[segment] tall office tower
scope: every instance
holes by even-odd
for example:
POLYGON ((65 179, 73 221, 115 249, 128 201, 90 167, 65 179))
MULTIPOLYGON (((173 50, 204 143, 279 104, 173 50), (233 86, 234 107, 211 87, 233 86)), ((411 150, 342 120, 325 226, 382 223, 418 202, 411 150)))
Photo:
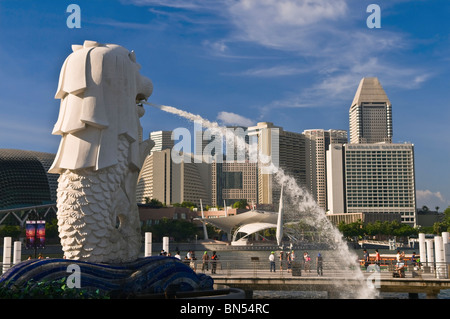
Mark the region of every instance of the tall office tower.
POLYGON ((258 185, 257 180, 258 176, 257 163, 252 163, 248 161, 241 163, 234 161, 225 161, 222 163, 215 162, 211 164, 211 171, 212 183, 211 196, 212 206, 222 206, 225 200, 226 205, 231 205, 240 200, 246 200, 249 204, 258 202, 258 185))
POLYGON ((203 205, 211 205, 211 168, 210 164, 193 160, 193 155, 189 154, 183 154, 184 160, 179 163, 172 160, 171 155, 171 149, 164 149, 166 150, 152 152, 146 159, 138 179, 136 195, 136 199, 138 203, 145 203, 146 198, 152 199, 156 199, 168 205, 185 201, 193 202, 199 206, 201 198, 203 205))
POLYGON ((295 179, 300 186, 304 186, 306 178, 305 167, 305 139, 303 134, 285 131, 283 128, 275 126, 269 122, 260 122, 255 126, 247 128, 249 136, 256 136, 258 140, 257 143, 258 151, 264 156, 259 158, 258 165, 258 204, 269 204, 278 205, 280 196, 280 186, 274 180, 274 174, 269 170, 265 156, 270 156, 270 161, 275 167, 279 167, 287 174, 295 178, 295 179))
POLYGON ((205 162, 201 159, 194 160, 194 155, 190 154, 184 154, 185 158, 181 163, 177 164, 172 163, 172 183, 171 187, 172 191, 172 199, 171 203, 181 203, 185 201, 195 203, 199 208, 201 199, 204 208, 206 205, 211 206, 211 165, 205 162))
POLYGON ((151 151, 161 151, 165 149, 173 148, 174 144, 174 142, 172 139, 172 131, 156 131, 150 133, 150 139, 154 141, 155 144, 151 151))
POLYGON ((222 206, 225 200, 226 205, 231 205, 240 200, 246 200, 249 204, 254 203, 256 204, 258 200, 257 191, 257 163, 250 161, 248 152, 250 140, 248 134, 248 128, 240 126, 227 126, 227 133, 229 136, 225 140, 224 155, 220 158, 216 156, 211 168, 212 182, 212 206, 222 206))
POLYGON ((150 133, 150 139, 155 143, 150 152, 150 154, 146 156, 139 175, 136 193, 136 199, 138 203, 145 203, 145 197, 150 199, 155 198, 165 203, 165 196, 162 192, 162 189, 158 189, 157 187, 153 188, 153 183, 150 187, 149 181, 153 181, 153 176, 156 176, 156 180, 160 180, 158 174, 165 171, 160 168, 154 168, 155 158, 158 158, 158 163, 163 162, 159 157, 167 153, 160 153, 151 158, 151 155, 155 152, 160 152, 163 150, 169 150, 168 154, 170 157, 170 150, 174 147, 174 142, 172 139, 172 131, 155 131, 150 133))
POLYGON ((345 184, 345 204, 347 213, 363 212, 382 213, 401 213, 402 222, 415 226, 415 214, 416 200, 415 196, 414 149, 413 144, 389 144, 380 143, 376 144, 349 144, 344 146, 345 184))
POLYGON ((170 183, 170 175, 167 177, 167 163, 169 163, 171 154, 170 149, 164 149, 166 150, 150 152, 152 153, 147 156, 142 166, 138 179, 136 191, 136 199, 137 203, 145 203, 147 199, 156 199, 164 203, 170 204, 170 188, 168 191, 166 186, 170 183))
POLYGON ((318 204, 323 210, 327 211, 327 198, 326 157, 326 152, 329 148, 329 145, 333 143, 347 143, 347 131, 343 130, 333 130, 314 129, 310 130, 305 130, 303 133, 305 137, 306 185, 307 189, 313 196, 318 204))
POLYGON ((327 178, 327 212, 334 214, 341 214, 345 212, 345 196, 344 191, 345 187, 344 176, 343 151, 344 144, 330 144, 329 148, 326 152, 326 164, 327 170, 326 174, 327 178))
MULTIPOLYGON (((204 131, 202 130, 195 130, 194 133, 194 154, 197 156, 203 156, 203 152, 205 148, 211 141, 211 139, 203 139, 204 131)), ((211 156, 214 156, 215 154, 216 153, 212 153, 211 156)))
POLYGON ((384 142, 391 143, 393 134, 392 117, 392 106, 387 96, 378 79, 374 77, 369 77, 361 80, 353 101, 351 105, 349 113, 350 131, 350 143, 373 143, 384 142))

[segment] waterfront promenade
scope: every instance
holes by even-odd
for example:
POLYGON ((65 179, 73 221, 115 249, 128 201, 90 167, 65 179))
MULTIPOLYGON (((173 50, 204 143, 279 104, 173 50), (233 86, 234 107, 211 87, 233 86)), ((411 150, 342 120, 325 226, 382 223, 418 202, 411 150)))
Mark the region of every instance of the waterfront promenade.
POLYGON ((343 270, 331 265, 324 265, 324 272, 322 276, 318 276, 316 269, 306 272, 302 269, 300 274, 294 275, 285 269, 280 270, 277 263, 275 272, 270 272, 268 262, 255 261, 245 264, 241 263, 237 264, 231 261, 223 261, 217 267, 216 274, 211 274, 216 284, 242 289, 247 292, 247 296, 251 297, 253 291, 259 290, 282 291, 316 291, 327 292, 328 298, 355 297, 352 293, 358 287, 373 285, 379 292, 396 293, 408 293, 410 298, 418 298, 418 294, 426 294, 426 298, 432 299, 437 297, 442 290, 450 289, 450 279, 437 278, 435 271, 426 272, 422 270, 416 271, 407 271, 404 278, 394 278, 392 269, 386 268, 379 272, 362 270, 363 279, 355 276, 356 270, 343 270))

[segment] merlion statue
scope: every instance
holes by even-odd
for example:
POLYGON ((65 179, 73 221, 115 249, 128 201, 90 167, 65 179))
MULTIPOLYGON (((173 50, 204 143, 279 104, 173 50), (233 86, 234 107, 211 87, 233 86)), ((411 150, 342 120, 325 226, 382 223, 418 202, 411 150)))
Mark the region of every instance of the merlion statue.
POLYGON ((135 260, 140 253, 141 242, 139 214, 135 199, 136 181, 143 161, 153 144, 151 140, 141 141, 142 131, 139 118, 145 113, 139 101, 145 100, 151 95, 153 88, 150 80, 140 75, 134 52, 113 44, 102 44, 92 41, 85 41, 83 45, 72 45, 73 52, 66 59, 61 70, 57 92, 55 98, 61 99, 59 115, 52 134, 62 136, 58 151, 49 172, 59 174, 57 196, 57 209, 58 227, 65 258, 70 259, 102 263, 122 262, 135 260))

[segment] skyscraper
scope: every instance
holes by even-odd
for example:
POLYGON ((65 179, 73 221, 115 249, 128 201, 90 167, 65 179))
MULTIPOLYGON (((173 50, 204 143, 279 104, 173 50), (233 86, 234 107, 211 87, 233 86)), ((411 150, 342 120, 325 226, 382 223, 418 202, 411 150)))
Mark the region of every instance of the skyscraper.
POLYGON ((374 213, 400 213, 402 222, 415 225, 415 210, 416 202, 415 193, 414 162, 414 145, 408 144, 374 143, 376 144, 349 144, 344 146, 345 176, 346 213, 353 213, 369 212, 374 213))
POLYGON ((345 212, 345 196, 344 192, 345 190, 344 175, 343 152, 343 144, 331 144, 329 148, 326 152, 327 178, 327 212, 334 214, 341 214, 345 212))
POLYGON ((153 140, 155 144, 151 151, 161 151, 165 149, 173 148, 174 144, 174 142, 172 139, 172 131, 156 131, 150 133, 150 139, 153 140))
MULTIPOLYGON (((249 127, 248 132, 249 136, 257 136, 258 140, 258 151, 264 155, 270 156, 274 166, 279 167, 287 174, 295 178, 299 185, 304 186, 306 178, 305 157, 305 138, 303 134, 283 130, 283 128, 275 126, 269 122, 261 122, 253 127, 249 127)), ((258 204, 269 204, 278 205, 280 196, 280 186, 275 183, 272 175, 274 174, 264 169, 268 168, 264 164, 258 163, 258 204)))
POLYGON ((170 155, 170 149, 174 147, 174 142, 171 137, 172 135, 172 131, 155 131, 150 133, 150 139, 155 143, 150 152, 146 157, 143 164, 139 175, 136 192, 136 199, 138 203, 145 203, 145 197, 150 199, 155 198, 165 203, 166 201, 166 193, 164 193, 164 189, 153 183, 153 180, 161 180, 160 176, 164 171, 161 167, 157 167, 157 163, 163 163, 163 161, 160 157, 170 155), (161 153, 159 152, 169 149, 169 152, 161 153))
POLYGON ((344 206, 345 213, 397 213, 401 215, 402 222, 415 226, 415 207, 416 203, 415 192, 414 144, 398 144, 392 143, 392 110, 390 101, 377 78, 362 78, 349 111, 350 125, 350 144, 341 144, 331 145, 327 155, 329 171, 328 178, 330 186, 328 192, 330 213, 341 213, 344 206), (343 192, 336 186, 343 181, 343 192), (343 169, 338 168, 341 164, 343 169))
POLYGON ((224 154, 218 154, 215 158, 211 165, 212 185, 211 194, 212 192, 212 206, 222 206, 224 202, 228 205, 232 205, 236 202, 242 200, 246 200, 249 204, 258 202, 257 189, 257 162, 249 160, 249 146, 250 140, 248 134, 248 128, 240 126, 227 126, 227 133, 229 136, 225 138, 224 154))
POLYGON ((349 111, 350 133, 350 143, 373 143, 384 142, 391 143, 393 134, 392 115, 392 105, 378 79, 374 77, 369 77, 361 80, 349 111))
POLYGON ((212 186, 211 192, 212 196, 212 206, 222 206, 225 200, 226 205, 231 205, 240 200, 246 200, 249 204, 258 202, 257 189, 257 178, 258 176, 257 163, 252 163, 247 160, 246 162, 242 163, 235 161, 224 161, 220 163, 214 162, 211 164, 212 186))
POLYGON ((187 153, 183 154, 184 160, 179 163, 175 163, 171 157, 171 149, 164 149, 166 150, 152 152, 146 159, 138 179, 136 195, 136 199, 138 203, 145 203, 146 199, 156 199, 168 205, 185 201, 192 202, 198 206, 202 200, 203 205, 211 205, 211 165, 203 162, 193 160, 193 155, 187 153))
POLYGON ((326 167, 326 152, 329 148, 330 144, 341 143, 347 143, 347 130, 334 130, 310 129, 303 132, 305 139, 305 149, 306 181, 306 186, 308 190, 314 197, 317 203, 322 209, 326 210, 327 206, 327 190, 326 167))

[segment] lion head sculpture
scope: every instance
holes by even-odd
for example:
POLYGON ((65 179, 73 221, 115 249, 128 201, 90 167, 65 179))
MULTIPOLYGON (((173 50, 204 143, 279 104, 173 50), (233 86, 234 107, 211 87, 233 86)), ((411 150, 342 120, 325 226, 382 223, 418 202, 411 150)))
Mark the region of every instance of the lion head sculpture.
POLYGON ((58 229, 65 258, 98 262, 113 262, 134 260, 139 254, 141 242, 139 216, 135 196, 137 179, 145 154, 153 142, 149 140, 142 141, 142 129, 139 118, 144 114, 143 106, 136 102, 149 98, 153 89, 151 81, 140 75, 134 53, 118 45, 97 43, 92 41, 85 41, 83 46, 73 46, 73 51, 64 62, 60 75, 56 98, 61 100, 59 116, 52 133, 62 136, 57 154, 49 172, 59 174, 57 194, 57 209, 58 229))
POLYGON ((72 45, 73 52, 66 59, 61 70, 57 92, 54 98, 61 99, 59 117, 51 134, 63 136, 54 162, 49 173, 60 173, 66 169, 74 170, 84 168, 92 167, 96 170, 117 164, 117 150, 118 136, 123 134, 130 142, 129 164, 139 170, 141 163, 139 152, 139 112, 136 107, 136 102, 148 98, 153 90, 152 82, 147 78, 139 74, 140 65, 136 63, 135 53, 121 46, 113 44, 102 44, 92 41, 85 41, 83 45, 72 45))

